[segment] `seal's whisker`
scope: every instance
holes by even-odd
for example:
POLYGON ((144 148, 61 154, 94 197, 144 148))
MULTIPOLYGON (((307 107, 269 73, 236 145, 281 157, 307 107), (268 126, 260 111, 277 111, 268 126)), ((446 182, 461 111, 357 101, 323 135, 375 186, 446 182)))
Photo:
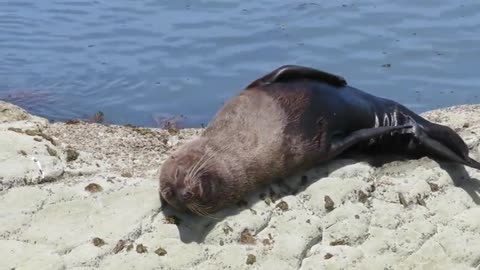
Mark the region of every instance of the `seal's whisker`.
MULTIPOLYGON (((208 164, 209 164, 208 162, 214 158, 216 157, 215 153, 211 152, 209 152, 207 159, 203 162, 202 167, 203 167, 208 164)), ((201 168, 200 166, 199 170, 201 168)))
POLYGON ((206 213, 198 208, 196 204, 191 204, 193 205, 189 205, 188 208, 198 215, 202 216, 206 216, 206 213))
POLYGON ((205 164, 200 168, 198 169, 192 177, 191 180, 191 182, 197 184, 201 179, 201 177, 205 171, 213 166, 212 164, 205 164))
POLYGON ((208 165, 208 161, 209 161, 215 157, 216 156, 212 153, 206 153, 202 156, 201 161, 201 162, 198 166, 196 163, 195 169, 189 176, 190 181, 194 183, 196 183, 198 180, 198 176, 197 178, 198 173, 208 165))
POLYGON ((191 177, 189 176, 193 173, 192 172, 196 167, 203 156, 193 164, 190 168, 185 177, 186 178, 191 177))
POLYGON ((208 162, 209 161, 214 158, 214 155, 212 155, 212 156, 205 160, 201 165, 202 166, 199 166, 195 172, 192 176, 192 177, 196 175, 200 172, 209 167, 210 166, 208 162))
POLYGON ((198 213, 194 205, 187 205, 187 208, 194 213, 198 215, 200 215, 202 214, 198 213))
POLYGON ((189 178, 193 176, 195 171, 196 171, 199 166, 201 166, 201 165, 207 157, 209 153, 207 152, 205 152, 194 164, 190 169, 187 175, 188 177, 189 178))
POLYGON ((202 215, 205 217, 207 217, 216 220, 220 220, 220 218, 216 216, 215 215, 208 212, 208 209, 210 209, 213 207, 206 207, 200 204, 196 203, 195 206, 197 210, 198 211, 204 214, 202 215))
POLYGON ((174 175, 174 181, 177 182, 179 170, 178 166, 177 168, 174 175))

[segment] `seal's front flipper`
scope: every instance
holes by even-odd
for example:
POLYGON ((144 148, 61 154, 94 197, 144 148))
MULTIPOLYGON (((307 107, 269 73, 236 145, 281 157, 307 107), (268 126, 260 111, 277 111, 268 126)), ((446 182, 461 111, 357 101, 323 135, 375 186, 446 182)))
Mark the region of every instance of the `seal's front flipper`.
POLYGON ((328 152, 329 158, 332 158, 340 154, 349 148, 353 146, 358 143, 387 134, 394 131, 407 129, 412 128, 412 125, 402 125, 398 126, 392 126, 372 128, 361 129, 353 132, 347 136, 343 138, 334 140, 328 152))
POLYGON ((299 80, 304 79, 310 79, 329 84, 333 86, 340 87, 346 86, 347 84, 346 80, 343 77, 323 71, 312 68, 294 65, 285 65, 278 68, 266 75, 260 78, 249 84, 246 88, 247 89, 278 82, 283 82, 299 80))
POLYGON ((419 141, 419 143, 423 145, 427 149, 429 153, 433 153, 441 158, 445 159, 448 161, 459 163, 480 170, 480 163, 469 157, 468 156, 468 151, 466 157, 462 156, 455 152, 444 144, 435 139, 432 138, 428 135, 422 132, 422 133, 416 136, 419 141))

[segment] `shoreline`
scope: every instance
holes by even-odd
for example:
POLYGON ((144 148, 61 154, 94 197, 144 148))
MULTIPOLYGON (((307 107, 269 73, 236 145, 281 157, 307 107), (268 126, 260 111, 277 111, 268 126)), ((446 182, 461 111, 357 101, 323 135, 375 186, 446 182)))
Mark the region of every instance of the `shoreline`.
MULTIPOLYGON (((284 185, 274 184, 250 195, 241 206, 220 212, 221 221, 159 211, 158 186, 158 170, 168 154, 182 143, 200 134, 203 129, 164 130, 157 128, 97 124, 93 123, 50 123, 45 119, 31 115, 17 106, 0 101, 0 241, 0 251, 8 260, 0 261, 0 269, 188 269, 222 269, 230 265, 234 269, 339 269, 344 268, 367 269, 410 269, 422 267, 426 269, 480 269, 480 171, 469 168, 440 164, 428 158, 415 160, 389 161, 384 157, 340 158, 305 173, 287 178, 284 185), (381 165, 372 166, 370 160, 381 165)), ((450 126, 465 140, 474 158, 480 159, 480 105, 462 105, 432 111, 420 114, 432 121, 450 126)))

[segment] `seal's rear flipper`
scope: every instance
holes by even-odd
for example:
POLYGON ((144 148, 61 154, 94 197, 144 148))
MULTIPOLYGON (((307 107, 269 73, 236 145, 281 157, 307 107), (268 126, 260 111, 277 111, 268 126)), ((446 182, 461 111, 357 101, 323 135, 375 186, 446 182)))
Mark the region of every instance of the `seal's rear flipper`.
POLYGON ((256 80, 249 84, 246 88, 247 89, 278 82, 295 81, 293 80, 309 79, 314 80, 328 84, 338 87, 342 87, 347 85, 346 81, 343 77, 323 71, 312 68, 294 65, 285 65, 278 68, 264 76, 256 80))
POLYGON ((401 125, 399 126, 392 126, 372 128, 361 129, 353 132, 347 136, 343 138, 337 139, 332 141, 332 144, 328 153, 330 159, 340 154, 349 148, 353 146, 358 143, 363 142, 370 139, 379 137, 380 136, 397 130, 406 129, 412 128, 412 125, 401 125))
MULTIPOLYGON (((433 153, 437 155, 442 158, 446 159, 448 161, 459 163, 480 170, 480 163, 469 157, 468 156, 468 152, 466 157, 461 156, 453 151, 448 147, 442 143, 437 140, 432 138, 426 134, 422 133, 422 134, 417 136, 417 138, 422 145, 427 148, 428 152, 433 153)), ((468 151, 468 147, 467 150, 468 151)))
POLYGON ((449 127, 434 123, 429 123, 431 124, 425 126, 423 130, 425 131, 430 138, 438 141, 446 146, 451 150, 458 155, 463 159, 468 159, 469 152, 468 147, 461 137, 454 131, 449 127))

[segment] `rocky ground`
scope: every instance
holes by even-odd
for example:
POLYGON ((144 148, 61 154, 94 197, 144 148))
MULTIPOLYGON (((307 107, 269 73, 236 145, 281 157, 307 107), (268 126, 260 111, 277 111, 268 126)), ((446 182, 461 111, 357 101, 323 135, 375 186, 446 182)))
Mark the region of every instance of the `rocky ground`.
MULTIPOLYGON (((30 115, 21 109, 8 103, 0 102, 0 261, 0 269, 276 269, 480 269, 480 171, 449 164, 440 164, 430 159, 396 161, 385 157, 344 157, 256 192, 235 208, 220 212, 215 219, 194 217, 169 211, 161 212, 157 189, 158 170, 166 156, 181 143, 199 134, 201 130, 170 131, 128 126, 111 126, 81 123, 49 123, 44 119, 30 115)), ((458 106, 425 114, 430 120, 448 125, 457 130, 470 147, 472 157, 480 160, 480 106, 458 106)))

